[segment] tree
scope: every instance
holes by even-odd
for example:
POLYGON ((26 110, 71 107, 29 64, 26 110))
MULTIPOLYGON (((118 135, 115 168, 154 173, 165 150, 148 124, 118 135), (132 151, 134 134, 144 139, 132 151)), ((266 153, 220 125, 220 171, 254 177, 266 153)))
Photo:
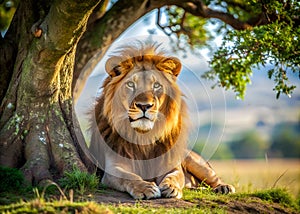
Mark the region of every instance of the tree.
MULTIPOLYGON (((213 154, 211 158, 213 160, 222 160, 233 159, 234 157, 234 156, 231 150, 227 144, 221 144, 217 147, 216 151, 213 154)), ((204 146, 210 147, 212 145, 205 144, 205 142, 203 142, 199 141, 201 142, 196 142, 196 143, 193 148, 193 151, 197 152, 198 154, 202 154, 202 153, 204 146)), ((207 150, 209 151, 214 151, 214 148, 210 149, 207 150)))
MULTIPOLYGON (((272 1, 268 3, 252 1, 244 3, 239 1, 229 0, 224 1, 180 0, 122 0, 110 2, 106 0, 88 0, 84 1, 72 0, 49 1, 33 0, 24 0, 19 2, 13 18, 5 35, 0 37, 0 82, 0 165, 21 168, 27 180, 35 184, 61 176, 64 170, 70 170, 75 163, 81 170, 93 169, 93 164, 85 154, 84 149, 78 145, 80 136, 74 135, 77 130, 76 119, 73 113, 72 93, 77 97, 80 92, 80 87, 76 87, 76 83, 84 82, 90 71, 82 74, 82 68, 93 56, 96 62, 101 58, 107 47, 117 39, 129 26, 152 10, 157 10, 158 19, 163 12, 169 17, 164 25, 158 20, 158 24, 168 35, 174 35, 179 43, 189 43, 192 48, 198 48, 210 39, 204 23, 216 22, 220 32, 229 34, 228 38, 234 40, 238 37, 237 45, 228 49, 233 57, 238 56, 240 60, 246 59, 246 69, 239 71, 240 67, 221 49, 212 62, 214 70, 208 77, 218 76, 220 85, 233 88, 242 95, 244 83, 249 81, 249 67, 256 63, 265 63, 269 60, 276 59, 275 66, 282 65, 278 75, 276 70, 269 76, 275 76, 276 81, 283 84, 278 87, 285 93, 289 93, 293 88, 286 89, 285 83, 287 78, 284 68, 288 67, 299 72, 299 17, 298 12, 300 4, 296 1, 272 1), (262 43, 259 38, 249 51, 240 54, 234 50, 244 50, 245 46, 236 46, 252 39, 251 35, 259 35, 270 30, 274 25, 279 33, 287 32, 286 37, 294 46, 289 45, 287 50, 282 52, 283 37, 278 37, 278 41, 270 38, 262 43), (274 54, 269 57, 263 55, 267 48, 280 54, 274 54), (231 34, 233 29, 238 30, 231 34), (108 7, 109 2, 113 4, 108 7), (264 45, 264 49, 259 48, 264 45)), ((0 4, 5 4, 8 0, 1 0, 0 4)))
POLYGON ((292 124, 294 123, 280 123, 274 127, 272 136, 271 141, 271 145, 269 151, 269 156, 277 158, 299 158, 300 156, 300 124, 298 123, 292 124))
POLYGON ((268 148, 268 142, 261 137, 258 133, 254 131, 250 131, 250 132, 243 133, 240 138, 230 143, 230 148, 235 158, 240 159, 249 159, 264 158, 268 148))

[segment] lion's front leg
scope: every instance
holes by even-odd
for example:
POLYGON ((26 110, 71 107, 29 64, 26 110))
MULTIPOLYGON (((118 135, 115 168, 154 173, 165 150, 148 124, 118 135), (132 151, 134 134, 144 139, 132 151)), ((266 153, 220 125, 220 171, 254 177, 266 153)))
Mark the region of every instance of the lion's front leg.
POLYGON ((163 177, 161 182, 158 181, 159 185, 159 188, 163 197, 172 198, 181 198, 182 196, 182 190, 184 187, 185 182, 184 179, 184 175, 183 170, 181 166, 180 166, 176 168, 163 177))
POLYGON ((124 174, 124 171, 119 174, 120 175, 124 175, 125 178, 118 177, 105 173, 103 177, 101 182, 109 187, 120 191, 129 193, 134 199, 146 199, 157 198, 161 197, 161 193, 159 187, 153 182, 149 182, 145 181, 139 176, 133 173, 128 173, 124 174), (127 178, 132 177, 129 179, 127 178))
MULTIPOLYGON (((183 163, 183 164, 187 171, 193 175, 196 178, 201 181, 203 181, 214 189, 214 192, 227 194, 228 193, 234 193, 235 189, 232 185, 224 183, 221 180, 210 166, 201 156, 196 153, 191 151, 191 152, 186 158, 183 163)), ((196 187, 197 183, 193 185, 196 187)))

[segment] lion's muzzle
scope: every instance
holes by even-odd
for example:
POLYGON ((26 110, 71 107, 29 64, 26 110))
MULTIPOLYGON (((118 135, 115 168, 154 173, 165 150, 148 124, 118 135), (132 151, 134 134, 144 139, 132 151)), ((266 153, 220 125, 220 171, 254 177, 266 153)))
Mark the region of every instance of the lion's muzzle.
POLYGON ((155 121, 157 117, 157 110, 155 100, 152 93, 147 92, 145 93, 139 94, 132 102, 129 109, 128 114, 131 127, 140 132, 144 133, 149 131, 154 128, 155 121))

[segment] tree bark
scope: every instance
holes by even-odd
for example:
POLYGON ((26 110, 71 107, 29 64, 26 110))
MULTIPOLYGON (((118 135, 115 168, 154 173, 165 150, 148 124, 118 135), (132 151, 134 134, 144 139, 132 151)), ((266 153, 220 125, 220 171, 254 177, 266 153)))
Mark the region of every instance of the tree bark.
POLYGON ((91 163, 79 145, 73 121, 73 112, 71 87, 76 49, 77 44, 82 34, 85 30, 88 18, 94 8, 99 2, 95 0, 74 2, 69 0, 56 1, 50 6, 38 1, 21 1, 11 28, 8 33, 6 39, 16 43, 17 48, 14 69, 5 73, 13 73, 11 83, 1 104, 0 133, 0 165, 22 168, 27 180, 36 184, 48 179, 53 179, 53 175, 61 176, 64 170, 70 170, 75 165, 84 171, 91 163), (16 36, 9 38, 14 32, 16 36))

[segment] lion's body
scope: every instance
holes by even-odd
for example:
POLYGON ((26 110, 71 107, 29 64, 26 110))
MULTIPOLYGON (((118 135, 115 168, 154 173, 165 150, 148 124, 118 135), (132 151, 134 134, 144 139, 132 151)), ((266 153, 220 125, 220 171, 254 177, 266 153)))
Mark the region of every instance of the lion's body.
POLYGON ((167 57, 160 53, 155 52, 156 46, 147 46, 136 48, 125 48, 116 56, 110 58, 106 64, 106 70, 110 76, 104 81, 102 94, 97 101, 95 108, 96 125, 101 137, 96 137, 97 132, 93 132, 90 149, 95 156, 101 157, 99 161, 105 172, 101 181, 110 187, 122 191, 126 191, 135 198, 175 197, 180 198, 182 194, 182 189, 185 185, 191 187, 198 185, 198 181, 204 181, 213 187, 226 186, 229 192, 235 190, 229 185, 223 185, 220 180, 206 162, 197 154, 187 152, 186 148, 188 128, 187 123, 187 109, 180 90, 176 82, 176 78, 181 69, 181 63, 177 58, 167 57))

